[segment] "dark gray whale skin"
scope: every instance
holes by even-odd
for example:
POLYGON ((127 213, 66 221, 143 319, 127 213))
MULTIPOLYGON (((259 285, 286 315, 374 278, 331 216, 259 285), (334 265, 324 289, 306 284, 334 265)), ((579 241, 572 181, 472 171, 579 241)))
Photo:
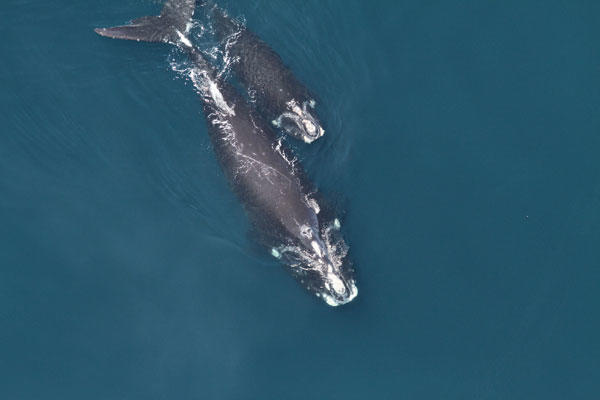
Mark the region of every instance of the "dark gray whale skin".
MULTIPOLYGON (((320 231, 317 215, 304 198, 313 191, 299 164, 290 163, 292 156, 282 145, 278 145, 276 136, 272 130, 255 112, 234 87, 225 81, 215 79, 224 101, 232 110, 234 115, 228 114, 219 107, 209 93, 203 94, 203 109, 207 122, 209 135, 218 159, 234 190, 243 203, 252 221, 261 226, 268 236, 274 236, 275 242, 288 238, 310 248, 310 243, 300 235, 299 225, 309 226, 316 234, 320 231)), ((190 51, 196 69, 203 61, 201 53, 194 48, 190 51)))
MULTIPOLYGON (((144 41, 158 41, 174 44, 187 53, 193 65, 190 73, 202 99, 202 108, 207 121, 209 135, 220 164, 251 219, 260 230, 264 244, 271 246, 296 246, 309 256, 310 266, 292 269, 293 273, 308 289, 321 297, 330 305, 340 305, 352 300, 357 294, 352 267, 344 263, 336 263, 328 251, 318 211, 308 198, 314 191, 299 164, 291 162, 292 158, 270 127, 256 114, 255 110, 232 85, 219 77, 214 68, 207 62, 202 53, 192 45, 183 33, 193 13, 194 0, 168 0, 160 16, 139 18, 124 26, 96 29, 97 33, 106 37, 144 41)), ((280 254, 274 250, 274 255, 280 254)))
POLYGON ((317 195, 313 186, 307 178, 299 163, 293 163, 291 154, 277 138, 271 127, 263 121, 253 108, 230 83, 219 78, 205 60, 201 52, 193 47, 183 47, 188 53, 195 67, 195 71, 217 85, 224 104, 220 104, 210 92, 201 91, 204 115, 207 121, 209 135, 218 159, 234 190, 244 206, 245 210, 260 234, 262 243, 273 248, 283 245, 296 246, 311 254, 317 268, 292 270, 295 276, 310 290, 320 295, 329 305, 340 305, 352 300, 356 294, 354 271, 350 265, 335 266, 322 236, 324 225, 317 212, 310 204, 308 199, 317 195), (336 291, 331 279, 344 286, 342 290, 336 291))
POLYGON ((210 13, 215 32, 219 40, 225 45, 227 54, 232 61, 232 68, 240 83, 249 91, 266 120, 283 129, 291 135, 310 143, 322 136, 325 132, 313 108, 316 102, 308 89, 296 78, 291 69, 286 66, 279 55, 272 48, 249 29, 233 20, 221 9, 214 5, 210 13))

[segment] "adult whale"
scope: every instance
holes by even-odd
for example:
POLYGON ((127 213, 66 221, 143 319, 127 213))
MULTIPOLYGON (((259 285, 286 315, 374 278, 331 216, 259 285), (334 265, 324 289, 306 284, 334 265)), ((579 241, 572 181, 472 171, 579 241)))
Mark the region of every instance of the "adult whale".
POLYGON ((267 120, 272 122, 274 126, 280 127, 289 134, 310 143, 322 136, 325 132, 314 110, 316 102, 306 87, 297 79, 293 73, 283 62, 280 56, 267 44, 251 31, 244 26, 235 22, 219 7, 213 6, 210 13, 217 38, 224 43, 225 50, 232 61, 232 68, 239 80, 253 96, 259 109, 267 120))
POLYGON ((248 214, 261 233, 263 242, 271 247, 272 254, 283 261, 304 286, 332 306, 340 305, 351 301, 357 294, 353 268, 346 257, 347 247, 335 229, 340 227, 338 220, 326 221, 322 218, 312 187, 298 164, 293 162, 289 154, 269 126, 256 115, 254 110, 234 88, 220 77, 198 49, 194 47, 186 35, 194 10, 195 0, 167 0, 160 15, 143 17, 133 20, 129 25, 96 29, 97 34, 112 38, 169 43, 177 46, 188 54, 191 61, 190 76, 202 99, 203 110, 208 124, 208 132, 218 159, 234 190, 242 201, 248 214))

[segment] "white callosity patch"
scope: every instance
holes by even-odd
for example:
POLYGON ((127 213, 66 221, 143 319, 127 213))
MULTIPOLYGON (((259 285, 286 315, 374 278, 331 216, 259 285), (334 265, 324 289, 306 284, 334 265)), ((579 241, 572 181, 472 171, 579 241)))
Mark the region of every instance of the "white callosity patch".
POLYGON ((291 110, 296 114, 300 116, 302 116, 302 109, 297 105, 295 101, 290 101, 292 102, 288 103, 291 107, 291 110))
MULTIPOLYGON (((349 303, 357 296, 358 290, 356 286, 354 281, 352 281, 349 286, 349 294, 345 297, 343 302, 341 302, 330 295, 326 293, 322 294, 324 301, 329 305, 333 307, 349 303)), ((344 284, 338 279, 341 285, 344 284)))
POLYGON ((340 278, 332 272, 328 272, 327 275, 327 280, 330 286, 337 294, 342 295, 344 294, 346 289, 345 286, 340 278))
MULTIPOLYGON (((309 287, 330 306, 336 306, 348 303, 357 296, 358 291, 354 279, 347 281, 342 273, 343 263, 348 251, 348 247, 343 239, 338 235, 332 233, 338 230, 335 221, 321 229, 321 237, 324 248, 315 240, 311 240, 311 249, 307 249, 300 246, 281 246, 276 249, 293 271, 297 272, 301 277, 303 273, 310 272, 318 274, 323 286, 322 291, 315 287, 309 287)), ((306 226, 302 232, 309 238, 313 237, 312 230, 306 226)))
POLYGON ((312 238, 313 237, 313 233, 311 228, 309 226, 305 225, 301 225, 300 228, 300 234, 304 237, 308 239, 312 238))
POLYGON ((314 135, 316 128, 315 126, 310 120, 304 119, 302 122, 307 132, 311 134, 312 135, 314 135))
POLYGON ((325 131, 320 125, 318 121, 308 110, 309 105, 312 108, 316 103, 312 100, 303 102, 301 107, 297 100, 292 99, 286 103, 287 111, 283 112, 279 117, 271 122, 275 127, 282 127, 294 136, 298 136, 307 143, 310 143, 323 135, 325 131))

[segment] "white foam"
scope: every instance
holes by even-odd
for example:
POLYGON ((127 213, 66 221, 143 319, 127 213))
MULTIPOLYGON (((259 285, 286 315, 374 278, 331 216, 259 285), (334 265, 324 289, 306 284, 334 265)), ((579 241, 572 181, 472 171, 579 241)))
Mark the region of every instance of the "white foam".
POLYGON ((313 209, 313 211, 317 214, 319 214, 320 210, 320 208, 316 200, 312 198, 310 198, 307 194, 305 197, 307 203, 309 207, 313 209))
POLYGON ((217 107, 223 112, 231 116, 235 115, 233 108, 228 105, 224 99, 222 94, 217 85, 214 81, 210 80, 209 83, 209 92, 217 107))
POLYGON ((311 245, 313 249, 318 256, 321 257, 323 256, 323 253, 317 241, 313 240, 312 242, 311 240, 311 245))

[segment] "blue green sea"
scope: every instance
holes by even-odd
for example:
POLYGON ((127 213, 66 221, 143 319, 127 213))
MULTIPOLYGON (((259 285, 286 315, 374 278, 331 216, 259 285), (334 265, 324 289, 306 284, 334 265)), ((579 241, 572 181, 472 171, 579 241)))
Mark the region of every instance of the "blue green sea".
MULTIPOLYGON (((4 0, 0 12, 0 399, 120 400, 255 399, 600 399, 600 2, 591 1, 254 0, 225 0, 218 2, 274 48, 299 79, 317 95, 326 135, 310 145, 289 141, 310 178, 340 212, 343 232, 357 270, 358 298, 334 309, 303 289, 279 263, 253 241, 253 231, 212 150, 199 98, 190 83, 173 69, 174 50, 165 45, 112 40, 95 35, 93 28, 124 24, 135 17, 159 13, 160 0, 4 0)), ((199 25, 207 21, 202 11, 196 12, 199 25)))

